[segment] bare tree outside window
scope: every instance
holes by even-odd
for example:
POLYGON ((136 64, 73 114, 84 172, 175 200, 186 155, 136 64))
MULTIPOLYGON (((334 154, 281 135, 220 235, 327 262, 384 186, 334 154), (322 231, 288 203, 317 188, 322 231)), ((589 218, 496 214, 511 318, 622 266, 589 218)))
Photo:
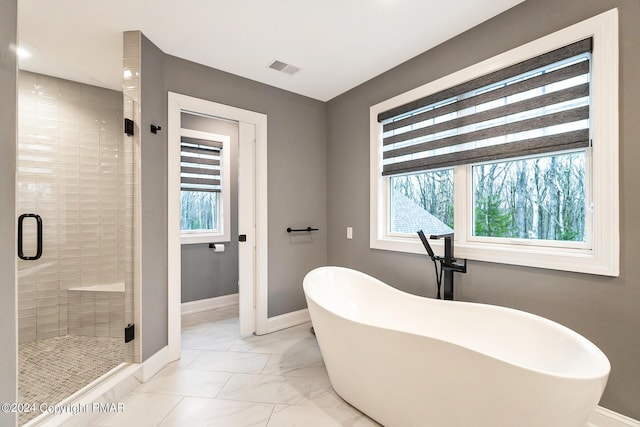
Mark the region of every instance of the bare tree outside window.
MULTIPOLYGON (((585 241, 585 212, 586 208, 585 179, 585 152, 572 153, 492 163, 473 166, 473 235, 478 236, 563 241, 585 241)), ((454 229, 453 169, 446 169, 391 177, 392 190, 404 196, 448 226, 454 229)), ((414 232, 405 230, 394 222, 391 232, 414 232)))
POLYGON ((585 241, 585 152, 580 152, 473 166, 474 216, 474 236, 480 236, 569 241, 585 241))
POLYGON ((218 198, 219 192, 193 191, 181 191, 181 230, 218 230, 218 198))
MULTIPOLYGON (((453 169, 446 169, 442 170, 430 171, 419 173, 391 177, 391 186, 393 190, 409 199, 450 228, 453 228, 454 220, 453 173, 453 169)), ((395 228, 392 232, 407 232, 414 233, 418 230, 404 230, 403 227, 394 224, 395 228)))

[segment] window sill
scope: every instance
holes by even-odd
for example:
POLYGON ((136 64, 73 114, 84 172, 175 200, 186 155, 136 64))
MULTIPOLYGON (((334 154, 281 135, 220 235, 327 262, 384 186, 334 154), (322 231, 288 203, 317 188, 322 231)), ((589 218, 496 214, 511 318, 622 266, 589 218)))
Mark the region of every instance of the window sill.
POLYGON ((223 243, 230 242, 230 236, 218 233, 181 233, 181 244, 191 244, 214 243, 223 243))
MULTIPOLYGON (((582 273, 616 277, 619 276, 619 253, 610 251, 589 249, 574 249, 512 244, 494 244, 483 242, 460 242, 456 240, 454 244, 454 254, 456 258, 495 263, 582 273)), ((370 248, 375 249, 427 255, 422 243, 416 238, 410 237, 390 237, 382 239, 371 239, 370 248)), ((441 240, 429 240, 436 254, 443 255, 443 244, 441 240)))

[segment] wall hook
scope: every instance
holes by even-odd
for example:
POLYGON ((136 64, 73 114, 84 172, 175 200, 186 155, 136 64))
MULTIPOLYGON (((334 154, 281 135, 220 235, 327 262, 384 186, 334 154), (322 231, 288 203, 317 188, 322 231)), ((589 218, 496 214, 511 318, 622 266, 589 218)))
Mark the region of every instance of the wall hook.
POLYGON ((161 126, 153 125, 154 124, 150 125, 150 129, 151 133, 156 134, 157 134, 157 132, 162 130, 161 126))

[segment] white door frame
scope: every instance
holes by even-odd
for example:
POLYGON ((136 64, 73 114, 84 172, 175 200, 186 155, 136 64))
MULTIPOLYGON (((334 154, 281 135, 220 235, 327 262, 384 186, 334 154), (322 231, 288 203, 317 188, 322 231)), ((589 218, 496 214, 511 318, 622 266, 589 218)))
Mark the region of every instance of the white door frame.
POLYGON ((168 92, 168 171, 167 175, 168 217, 168 347, 170 360, 180 359, 181 335, 181 254, 180 229, 180 112, 185 111, 239 122, 238 232, 247 236, 246 242, 239 242, 239 310, 241 335, 263 334, 268 332, 267 315, 267 252, 268 248, 267 231, 267 115, 180 94, 168 92))

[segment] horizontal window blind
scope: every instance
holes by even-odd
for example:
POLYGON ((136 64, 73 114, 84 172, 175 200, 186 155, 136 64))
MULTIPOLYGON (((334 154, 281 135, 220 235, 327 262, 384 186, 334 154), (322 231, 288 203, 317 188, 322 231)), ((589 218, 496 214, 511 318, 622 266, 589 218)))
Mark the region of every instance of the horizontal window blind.
POLYGON ((221 192, 221 151, 223 146, 222 142, 203 139, 186 137, 181 136, 181 191, 221 192))
POLYGON ((593 40, 589 38, 480 77, 389 110, 377 115, 383 129, 383 175, 391 175, 494 160, 588 147, 590 143, 589 114, 590 110, 590 56, 593 40))

